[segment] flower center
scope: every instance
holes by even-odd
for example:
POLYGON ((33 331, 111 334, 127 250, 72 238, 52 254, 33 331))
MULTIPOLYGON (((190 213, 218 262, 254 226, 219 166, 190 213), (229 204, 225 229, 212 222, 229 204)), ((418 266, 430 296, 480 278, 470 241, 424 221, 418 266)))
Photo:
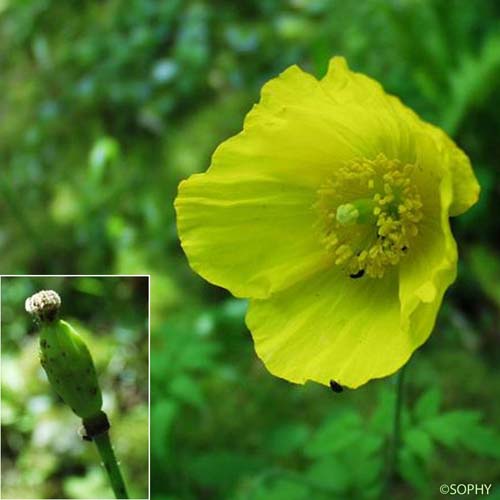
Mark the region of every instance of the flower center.
POLYGON ((382 153, 373 160, 356 159, 341 166, 318 190, 318 201, 315 205, 320 214, 320 225, 324 244, 335 259, 335 264, 341 266, 353 279, 365 275, 378 278, 383 276, 387 267, 396 265, 409 251, 412 241, 418 232, 418 223, 422 217, 422 206, 421 199, 412 177, 416 167, 411 164, 403 164, 397 160, 389 160, 382 153))

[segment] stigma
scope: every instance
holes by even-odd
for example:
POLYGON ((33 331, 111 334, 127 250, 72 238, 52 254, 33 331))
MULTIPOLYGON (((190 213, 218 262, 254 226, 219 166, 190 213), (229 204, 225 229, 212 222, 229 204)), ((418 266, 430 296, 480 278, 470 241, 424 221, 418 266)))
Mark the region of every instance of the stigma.
POLYGON ((346 276, 379 278, 383 277, 388 268, 399 264, 400 260, 406 257, 418 232, 418 227, 422 217, 422 203, 414 177, 416 166, 412 164, 405 164, 395 159, 388 159, 381 153, 374 159, 356 159, 342 165, 318 190, 318 198, 315 207, 318 211, 322 241, 335 264, 345 271, 346 276))

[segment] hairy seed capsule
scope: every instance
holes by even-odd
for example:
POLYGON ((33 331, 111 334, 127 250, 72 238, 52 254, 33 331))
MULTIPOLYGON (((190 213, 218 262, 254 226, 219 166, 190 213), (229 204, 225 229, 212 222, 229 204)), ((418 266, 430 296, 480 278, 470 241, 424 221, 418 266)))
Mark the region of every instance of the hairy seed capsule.
POLYGON ((95 368, 89 351, 83 340, 71 326, 63 320, 57 320, 52 323, 43 326, 40 335, 40 354, 46 361, 44 368, 51 384, 55 390, 61 397, 73 410, 80 418, 87 418, 94 415, 100 411, 102 404, 102 396, 98 384, 95 368))
POLYGON ((40 361, 53 388, 68 406, 82 419, 87 419, 100 413, 102 405, 102 398, 92 357, 84 341, 72 327, 65 321, 57 318, 60 304, 59 296, 55 292, 49 291, 42 291, 26 300, 26 310, 40 322, 40 361))

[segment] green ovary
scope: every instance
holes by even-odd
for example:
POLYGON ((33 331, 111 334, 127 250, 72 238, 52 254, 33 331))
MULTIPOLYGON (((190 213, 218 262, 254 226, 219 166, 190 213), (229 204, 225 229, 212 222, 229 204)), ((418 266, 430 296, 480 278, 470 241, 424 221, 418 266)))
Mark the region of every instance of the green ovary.
POLYGON ((347 226, 355 224, 365 224, 376 223, 377 219, 374 215, 373 212, 375 205, 374 200, 367 198, 361 198, 349 203, 344 204, 339 206, 336 211, 336 220, 342 225, 347 226))

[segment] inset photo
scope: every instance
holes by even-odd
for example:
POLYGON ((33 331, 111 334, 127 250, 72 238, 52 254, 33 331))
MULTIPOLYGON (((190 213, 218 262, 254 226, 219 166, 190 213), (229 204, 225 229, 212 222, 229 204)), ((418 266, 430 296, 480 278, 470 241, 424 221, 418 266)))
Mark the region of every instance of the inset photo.
POLYGON ((3 276, 1 280, 1 499, 147 499, 149 495, 149 276, 3 276))

